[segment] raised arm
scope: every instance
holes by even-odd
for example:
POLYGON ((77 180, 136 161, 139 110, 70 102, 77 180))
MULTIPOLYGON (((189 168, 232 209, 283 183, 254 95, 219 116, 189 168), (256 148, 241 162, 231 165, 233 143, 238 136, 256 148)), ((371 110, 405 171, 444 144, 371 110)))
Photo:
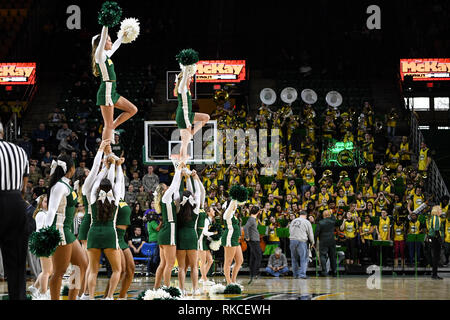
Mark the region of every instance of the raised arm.
POLYGON ((121 165, 117 165, 116 179, 113 191, 114 191, 115 201, 116 206, 118 206, 121 199, 123 199, 124 195, 124 190, 125 192, 124 185, 124 181, 123 170, 121 165))
MULTIPOLYGON (((170 186, 165 192, 162 198, 163 203, 169 204, 172 200, 172 196, 174 196, 174 200, 176 200, 176 194, 180 186, 181 180, 181 169, 177 169, 176 168, 174 177, 170 186)), ((178 193, 178 197, 179 199, 179 195, 178 193)))
POLYGON ((200 182, 200 180, 197 181, 199 181, 198 185, 199 183, 200 195, 200 208, 204 208, 205 198, 206 194, 205 189, 203 183, 200 182))
POLYGON ((225 212, 224 212, 223 216, 224 220, 230 220, 235 212, 237 208, 237 200, 233 200, 235 199, 231 200, 229 205, 225 212))
POLYGON ((82 188, 82 194, 86 196, 89 195, 93 185, 96 176, 97 176, 101 163, 103 152, 103 150, 99 149, 94 159, 93 165, 91 170, 90 170, 89 174, 85 180, 85 181, 82 188))
POLYGON ((69 194, 69 190, 66 186, 61 183, 56 183, 52 188, 50 192, 50 197, 49 201, 47 214, 45 218, 45 222, 44 225, 45 227, 50 226, 52 225, 61 201, 63 197, 68 195, 69 194))
POLYGON ((103 56, 105 53, 105 47, 108 36, 108 27, 104 26, 103 25, 99 43, 95 53, 95 56, 96 62, 102 61, 103 56))
POLYGON ((193 177, 195 190, 194 196, 196 204, 196 209, 197 213, 200 209, 201 201, 201 194, 200 187, 201 183, 197 175, 194 179, 193 177))
POLYGON ((104 167, 96 177, 94 181, 93 186, 90 192, 90 194, 88 198, 89 199, 89 203, 91 204, 95 203, 97 194, 96 193, 102 179, 105 178, 108 171, 106 167, 104 167))
POLYGON ((115 163, 112 163, 110 166, 110 167, 107 174, 107 178, 111 183, 111 184, 114 189, 115 181, 115 174, 116 168, 115 163))
POLYGON ((184 120, 186 124, 186 128, 189 128, 191 125, 188 115, 188 109, 187 90, 188 92, 187 83, 188 77, 186 69, 183 72, 183 76, 178 87, 178 93, 180 93, 182 97, 182 108, 183 112, 184 120))
POLYGON ((123 36, 124 35, 122 35, 117 38, 117 39, 113 44, 111 50, 106 50, 105 52, 108 57, 111 57, 120 46, 122 42, 123 36))

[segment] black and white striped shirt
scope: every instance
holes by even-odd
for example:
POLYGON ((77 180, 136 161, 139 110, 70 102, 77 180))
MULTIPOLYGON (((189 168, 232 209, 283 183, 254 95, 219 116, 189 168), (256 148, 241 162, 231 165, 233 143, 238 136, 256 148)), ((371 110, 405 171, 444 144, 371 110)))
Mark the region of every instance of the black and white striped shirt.
POLYGON ((22 189, 23 177, 29 175, 29 164, 27 156, 25 151, 20 147, 9 142, 0 139, 0 191, 19 191, 22 189))

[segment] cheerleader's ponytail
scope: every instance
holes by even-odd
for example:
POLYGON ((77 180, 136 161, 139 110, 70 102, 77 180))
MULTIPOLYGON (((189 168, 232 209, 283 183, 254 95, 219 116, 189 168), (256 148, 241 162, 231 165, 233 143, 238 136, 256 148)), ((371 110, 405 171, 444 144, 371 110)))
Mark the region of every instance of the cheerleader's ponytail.
POLYGON ((164 192, 164 187, 163 189, 164 184, 162 183, 156 187, 154 194, 154 198, 153 198, 155 210, 158 214, 161 214, 161 207, 160 203, 164 192))
POLYGON ((99 44, 100 40, 100 35, 98 35, 93 38, 92 43, 91 62, 92 70, 93 74, 95 77, 99 77, 99 72, 97 69, 95 58, 95 53, 99 44))

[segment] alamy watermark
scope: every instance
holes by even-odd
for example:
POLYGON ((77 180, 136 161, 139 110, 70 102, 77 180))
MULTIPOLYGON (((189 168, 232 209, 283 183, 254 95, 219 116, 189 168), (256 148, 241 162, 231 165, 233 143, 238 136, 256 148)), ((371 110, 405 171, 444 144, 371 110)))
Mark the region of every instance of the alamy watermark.
POLYGON ((380 267, 376 265, 372 265, 367 268, 366 272, 370 275, 367 280, 366 282, 367 288, 371 290, 376 289, 381 289, 381 274, 380 267))

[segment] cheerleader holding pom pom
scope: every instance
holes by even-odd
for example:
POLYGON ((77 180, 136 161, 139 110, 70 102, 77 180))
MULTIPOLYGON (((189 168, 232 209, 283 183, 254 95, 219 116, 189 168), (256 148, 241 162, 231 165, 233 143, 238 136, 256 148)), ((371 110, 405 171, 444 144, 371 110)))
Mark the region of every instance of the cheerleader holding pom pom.
POLYGON ((223 216, 225 223, 225 229, 222 235, 222 245, 224 248, 224 272, 227 284, 228 285, 236 285, 237 276, 243 262, 243 256, 239 240, 241 234, 241 230, 239 220, 234 216, 239 204, 240 205, 244 204, 248 197, 248 192, 246 188, 241 186, 235 185, 230 190, 230 195, 232 199, 229 204, 223 216), (230 276, 231 264, 234 259, 235 263, 231 278, 230 276))
POLYGON ((108 34, 108 28, 118 24, 122 14, 122 10, 117 3, 108 1, 104 3, 98 17, 99 24, 103 25, 101 34, 97 35, 92 38, 92 67, 94 76, 101 78, 101 83, 97 93, 97 103, 100 107, 104 123, 104 127, 102 135, 102 140, 113 139, 113 131, 120 125, 136 114, 137 110, 136 106, 124 97, 117 93, 116 88, 116 75, 111 57, 122 43, 129 43, 135 40, 139 33, 139 24, 137 20, 133 18, 126 19, 122 21, 121 28, 118 34, 118 38, 113 44, 108 34), (113 119, 115 107, 123 111, 115 120, 113 119))
POLYGON ((198 52, 192 49, 183 49, 176 57, 177 60, 181 68, 181 72, 177 77, 174 93, 178 98, 178 106, 176 112, 176 122, 180 131, 182 142, 179 155, 172 155, 172 159, 185 163, 189 157, 187 151, 188 144, 197 131, 201 129, 209 120, 210 116, 204 113, 192 113, 192 100, 189 88, 197 69, 195 64, 199 61, 198 52))

